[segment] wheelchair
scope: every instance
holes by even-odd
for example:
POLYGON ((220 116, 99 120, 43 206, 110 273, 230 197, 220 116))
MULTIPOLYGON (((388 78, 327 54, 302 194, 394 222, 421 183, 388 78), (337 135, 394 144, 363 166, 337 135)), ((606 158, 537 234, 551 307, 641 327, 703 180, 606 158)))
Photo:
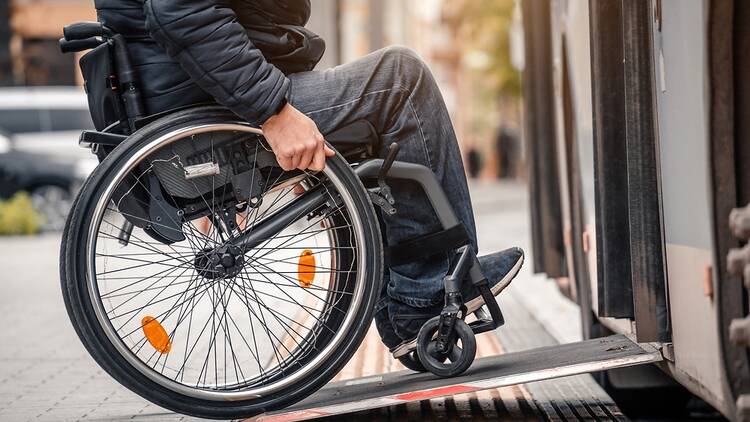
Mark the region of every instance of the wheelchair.
POLYGON ((322 172, 281 170, 260 129, 251 126, 220 105, 205 104, 153 115, 145 113, 124 38, 95 21, 67 25, 59 45, 64 53, 93 49, 81 59, 82 66, 105 63, 106 73, 84 72, 90 103, 102 100, 92 87, 107 84, 107 107, 117 119, 105 127, 95 119, 98 129, 81 133, 80 144, 91 149, 101 161, 76 196, 63 233, 60 270, 63 295, 71 322, 84 346, 101 367, 124 386, 160 406, 186 414, 211 418, 246 417, 291 405, 318 390, 341 370, 360 344, 370 326, 387 259, 395 260, 402 254, 451 252, 451 268, 445 278, 445 306, 440 315, 427 322, 419 333, 416 348, 397 358, 409 369, 449 377, 463 373, 474 360, 477 333, 493 330, 504 322, 469 240, 433 173, 424 166, 397 161, 398 145, 391 145, 385 158, 376 158, 381 144, 371 124, 361 120, 325 136, 336 152, 322 172), (399 208, 387 185, 394 180, 416 181, 428 196, 444 229, 384 251, 377 212, 395 214, 399 208), (489 314, 481 309, 469 325, 460 289, 463 283, 475 283, 484 297, 489 314))

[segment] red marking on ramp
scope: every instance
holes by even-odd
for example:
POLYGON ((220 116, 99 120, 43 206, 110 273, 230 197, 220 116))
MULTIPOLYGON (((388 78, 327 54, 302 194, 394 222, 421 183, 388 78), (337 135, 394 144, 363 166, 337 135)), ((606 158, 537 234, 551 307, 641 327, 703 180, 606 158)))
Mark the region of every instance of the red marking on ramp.
POLYGON ((304 419, 315 418, 319 417, 330 416, 330 413, 325 412, 316 410, 305 410, 301 411, 293 412, 277 415, 272 415, 268 416, 262 415, 254 420, 258 421, 269 422, 287 422, 296 421, 304 419))
POLYGON ((434 389, 418 391, 396 395, 393 397, 397 400, 411 401, 422 400, 438 397, 466 393, 476 391, 478 388, 462 385, 458 385, 454 386, 444 387, 434 389))

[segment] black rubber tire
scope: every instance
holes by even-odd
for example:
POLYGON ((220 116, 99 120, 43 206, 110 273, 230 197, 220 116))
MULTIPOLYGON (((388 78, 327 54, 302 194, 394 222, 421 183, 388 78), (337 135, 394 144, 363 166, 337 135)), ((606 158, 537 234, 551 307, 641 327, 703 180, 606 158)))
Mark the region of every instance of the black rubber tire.
POLYGON ((456 337, 455 344, 461 341, 461 351, 458 357, 451 358, 447 363, 445 356, 436 356, 433 349, 436 342, 432 339, 439 328, 440 321, 440 317, 436 316, 427 321, 420 330, 417 340, 417 352, 420 361, 427 371, 441 377, 453 377, 461 374, 469 368, 474 360, 476 352, 476 341, 474 333, 468 325, 462 320, 456 320, 454 327, 456 337))
POLYGON ((63 233, 60 257, 60 270, 62 293, 70 320, 86 349, 104 370, 124 386, 152 403, 174 411, 192 416, 215 419, 234 419, 253 416, 264 412, 286 407, 307 397, 334 377, 350 359, 367 333, 373 316, 372 312, 380 290, 383 262, 381 237, 376 215, 365 189, 344 158, 339 154, 327 160, 327 166, 333 170, 348 189, 363 223, 365 244, 368 249, 365 265, 365 288, 360 307, 356 311, 351 330, 334 353, 306 377, 275 394, 260 398, 238 401, 213 401, 187 396, 166 388, 145 376, 126 361, 108 339, 95 315, 85 275, 86 267, 85 247, 93 210, 103 190, 114 176, 115 170, 145 143, 178 128, 200 124, 237 122, 237 117, 221 106, 203 106, 180 111, 151 123, 134 134, 112 151, 101 163, 87 180, 75 200, 63 233))
POLYGON ((399 362, 406 368, 416 372, 427 372, 427 370, 419 359, 416 350, 414 350, 398 358, 399 362))

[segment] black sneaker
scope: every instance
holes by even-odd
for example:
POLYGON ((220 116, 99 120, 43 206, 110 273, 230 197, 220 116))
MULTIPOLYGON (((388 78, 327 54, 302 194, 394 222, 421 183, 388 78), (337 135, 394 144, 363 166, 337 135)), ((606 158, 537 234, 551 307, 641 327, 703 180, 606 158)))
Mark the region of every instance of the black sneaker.
MULTIPOLYGON (((426 321, 435 316, 439 315, 443 307, 442 303, 430 308, 417 308, 392 300, 388 307, 393 331, 403 341, 398 345, 390 348, 394 357, 397 358, 405 355, 416 348, 416 340, 419 330, 426 321)), ((524 261, 524 252, 519 248, 515 247, 488 255, 479 257, 480 265, 484 274, 489 281, 491 293, 496 296, 506 288, 518 273, 524 261)), ((463 293, 465 303, 468 315, 485 305, 484 297, 471 285, 467 284, 463 293)))
MULTIPOLYGON (((479 257, 479 262, 483 273, 489 282, 491 292, 495 297, 506 288, 516 276, 522 267, 524 259, 524 251, 516 246, 508 249, 491 254, 479 257)), ((470 285, 466 285, 463 293, 468 314, 472 313, 484 306, 485 302, 480 293, 470 285)))

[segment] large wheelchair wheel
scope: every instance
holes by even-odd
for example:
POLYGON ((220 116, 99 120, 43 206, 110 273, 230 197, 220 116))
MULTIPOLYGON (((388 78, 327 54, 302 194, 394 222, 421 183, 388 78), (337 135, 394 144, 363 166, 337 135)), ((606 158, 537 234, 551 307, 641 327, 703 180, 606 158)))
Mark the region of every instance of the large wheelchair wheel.
POLYGON ((346 363, 361 342, 369 326, 382 275, 382 249, 377 219, 364 187, 340 154, 327 160, 327 169, 318 173, 281 170, 260 133, 220 107, 202 107, 175 113, 154 122, 135 133, 108 155, 83 186, 67 221, 61 251, 61 281, 67 310, 80 339, 99 365, 126 387, 154 403, 177 412, 208 418, 240 418, 283 407, 305 398, 332 378, 346 363))

